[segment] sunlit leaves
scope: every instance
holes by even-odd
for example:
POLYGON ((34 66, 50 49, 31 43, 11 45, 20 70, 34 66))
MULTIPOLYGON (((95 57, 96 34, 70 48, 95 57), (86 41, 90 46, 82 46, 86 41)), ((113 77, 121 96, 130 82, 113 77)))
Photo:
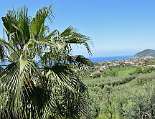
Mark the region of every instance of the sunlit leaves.
POLYGON ((32 34, 31 37, 37 39, 43 36, 45 32, 46 27, 45 26, 45 20, 52 14, 52 10, 51 7, 45 7, 43 8, 38 10, 35 17, 33 17, 30 27, 31 33, 32 34))
POLYGON ((52 11, 51 7, 45 7, 38 10, 35 16, 33 17, 28 16, 28 9, 26 8, 19 9, 18 11, 13 10, 8 12, 2 19, 5 30, 7 35, 7 39, 0 39, 0 56, 1 60, 4 56, 10 64, 0 71, 0 101, 3 101, 0 104, 0 118, 4 119, 9 117, 13 118, 22 119, 46 119, 50 117, 59 119, 60 118, 80 118, 81 115, 86 115, 87 110, 86 109, 87 105, 85 99, 87 88, 80 80, 78 76, 74 71, 72 65, 77 64, 78 66, 85 65, 90 65, 89 60, 80 55, 78 56, 72 56, 71 54, 72 48, 71 44, 85 45, 90 54, 90 50, 87 41, 88 43, 89 38, 82 34, 78 33, 71 27, 68 28, 62 32, 55 30, 49 33, 49 29, 46 25, 46 20, 52 16, 52 11), (75 59, 71 61, 69 57, 75 59), (36 62, 36 57, 38 58, 36 62))

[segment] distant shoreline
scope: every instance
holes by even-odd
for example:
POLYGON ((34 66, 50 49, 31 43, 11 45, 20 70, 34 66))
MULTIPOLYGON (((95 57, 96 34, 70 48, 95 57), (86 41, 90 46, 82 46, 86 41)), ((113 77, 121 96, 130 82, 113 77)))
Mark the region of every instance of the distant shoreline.
POLYGON ((134 57, 135 56, 111 56, 107 57, 89 57, 90 60, 95 63, 103 62, 114 61, 118 61, 127 60, 134 57))

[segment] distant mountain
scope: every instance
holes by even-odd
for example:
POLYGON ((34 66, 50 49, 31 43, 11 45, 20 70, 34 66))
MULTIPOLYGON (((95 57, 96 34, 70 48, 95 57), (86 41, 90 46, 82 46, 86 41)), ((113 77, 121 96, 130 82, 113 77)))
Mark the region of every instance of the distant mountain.
POLYGON ((144 50, 136 54, 135 57, 155 57, 155 50, 149 49, 145 49, 147 50, 144 50))

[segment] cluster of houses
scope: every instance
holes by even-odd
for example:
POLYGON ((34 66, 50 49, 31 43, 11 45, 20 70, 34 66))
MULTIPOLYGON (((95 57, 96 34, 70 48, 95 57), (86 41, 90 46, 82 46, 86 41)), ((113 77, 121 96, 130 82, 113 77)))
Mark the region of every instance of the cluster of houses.
POLYGON ((129 66, 135 66, 133 67, 144 66, 155 67, 155 65, 151 65, 149 64, 150 62, 153 58, 154 57, 145 57, 141 58, 133 58, 126 60, 118 61, 104 62, 100 63, 94 67, 94 72, 90 74, 90 77, 94 77, 93 78, 97 77, 101 77, 102 73, 107 69, 110 69, 114 67, 119 67, 124 66, 122 67, 129 66))

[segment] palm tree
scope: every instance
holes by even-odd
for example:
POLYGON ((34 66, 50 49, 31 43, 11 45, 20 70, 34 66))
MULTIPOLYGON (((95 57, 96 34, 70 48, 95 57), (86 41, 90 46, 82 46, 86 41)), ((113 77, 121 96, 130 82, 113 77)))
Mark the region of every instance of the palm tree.
POLYGON ((5 119, 48 119, 71 118, 69 119, 84 117, 88 118, 87 111, 88 113, 88 108, 86 99, 87 97, 87 88, 80 80, 78 76, 74 71, 74 69, 82 65, 92 65, 92 63, 87 59, 80 55, 78 56, 71 56, 72 44, 80 45, 84 45, 87 49, 89 53, 91 53, 87 41, 88 43, 89 38, 84 35, 77 33, 73 27, 69 27, 62 32, 55 30, 50 33, 49 28, 46 24, 47 19, 52 17, 52 11, 51 7, 45 7, 38 10, 35 16, 33 17, 28 16, 28 8, 23 8, 17 11, 13 10, 7 12, 6 16, 2 17, 2 19, 5 31, 6 31, 7 39, 0 39, 0 59, 7 59, 10 64, 6 68, 2 70, 0 77, 0 118, 5 119), (36 56, 38 60, 39 58, 39 62, 36 61, 36 56))

